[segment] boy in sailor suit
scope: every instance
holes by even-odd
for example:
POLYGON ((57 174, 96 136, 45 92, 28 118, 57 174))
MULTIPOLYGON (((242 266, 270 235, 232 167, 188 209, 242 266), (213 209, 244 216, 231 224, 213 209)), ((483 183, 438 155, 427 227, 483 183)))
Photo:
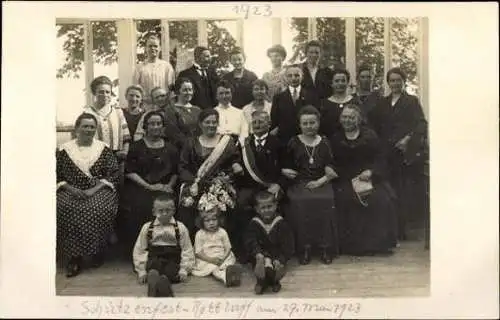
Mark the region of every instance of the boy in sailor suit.
POLYGON ((288 224, 282 217, 277 214, 277 201, 274 195, 266 191, 260 191, 255 198, 255 210, 258 215, 251 220, 247 228, 245 235, 245 245, 249 255, 257 280, 255 287, 255 294, 262 294, 270 286, 273 292, 279 292, 281 288, 280 280, 284 277, 286 264, 289 259, 294 255, 294 240, 292 231, 288 224))

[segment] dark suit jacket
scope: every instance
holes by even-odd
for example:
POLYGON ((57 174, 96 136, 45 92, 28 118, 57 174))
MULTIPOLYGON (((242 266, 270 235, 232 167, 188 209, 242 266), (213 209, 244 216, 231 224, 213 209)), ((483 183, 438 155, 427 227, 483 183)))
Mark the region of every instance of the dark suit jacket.
POLYGON ((312 104, 318 107, 321 100, 331 96, 332 92, 331 83, 332 83, 333 73, 329 68, 318 67, 316 75, 314 82, 309 71, 305 62, 302 66, 303 75, 302 86, 311 93, 313 99, 312 104))
POLYGON ((271 130, 278 127, 278 134, 277 136, 280 142, 282 148, 286 148, 289 140, 294 136, 300 133, 300 129, 298 119, 298 113, 301 108, 307 104, 311 104, 314 100, 313 94, 309 93, 304 87, 301 87, 298 100, 297 100, 296 104, 293 103, 292 94, 288 88, 284 91, 274 96, 272 104, 271 115, 271 130))
POLYGON ((201 108, 202 109, 211 108, 216 107, 217 103, 216 97, 217 83, 220 82, 214 67, 209 67, 207 70, 207 82, 203 81, 195 66, 194 65, 189 68, 184 70, 179 73, 178 78, 183 77, 190 79, 193 83, 194 94, 190 104, 192 104, 201 108))
MULTIPOLYGON (((259 153, 255 145, 254 135, 250 134, 245 140, 249 145, 255 156, 255 164, 261 174, 265 177, 267 181, 282 185, 285 180, 281 173, 281 159, 279 151, 280 151, 280 142, 277 137, 269 135, 268 136, 262 150, 259 153)), ((240 186, 254 189, 258 189, 262 186, 252 178, 244 165, 244 175, 240 180, 240 186)))
POLYGON ((382 98, 377 106, 372 109, 368 116, 369 122, 387 148, 387 151, 393 150, 396 143, 405 136, 409 134, 415 139, 419 140, 425 138, 427 134, 427 122, 424 115, 419 101, 417 97, 406 93, 403 93, 395 105, 391 106, 392 95, 382 98))
POLYGON ((231 102, 233 106, 240 109, 253 101, 253 96, 252 91, 253 87, 252 85, 254 81, 258 79, 255 73, 246 69, 244 69, 242 78, 239 79, 234 77, 234 72, 229 72, 222 77, 233 85, 234 89, 231 102))

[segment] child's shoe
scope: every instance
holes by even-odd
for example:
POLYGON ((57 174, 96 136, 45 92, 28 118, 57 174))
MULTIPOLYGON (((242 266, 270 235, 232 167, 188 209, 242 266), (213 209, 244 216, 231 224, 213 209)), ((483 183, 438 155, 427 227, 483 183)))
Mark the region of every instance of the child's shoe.
POLYGON ((174 297, 174 294, 171 285, 170 281, 167 276, 163 275, 162 275, 157 285, 157 296, 160 297, 174 297))
POLYGON ((231 265, 227 267, 226 272, 226 286, 229 287, 235 287, 240 286, 241 282, 241 275, 242 271, 239 265, 234 264, 236 265, 231 265))
POLYGON ((258 280, 254 288, 254 290, 255 294, 259 295, 263 294, 263 293, 266 288, 266 287, 263 282, 259 281, 258 280))
POLYGON ((272 291, 276 293, 280 291, 282 287, 279 281, 278 281, 272 285, 272 291))
POLYGON ((148 293, 148 297, 154 297, 158 296, 158 290, 157 286, 159 281, 160 281, 160 276, 158 271, 156 270, 150 270, 147 275, 148 293))

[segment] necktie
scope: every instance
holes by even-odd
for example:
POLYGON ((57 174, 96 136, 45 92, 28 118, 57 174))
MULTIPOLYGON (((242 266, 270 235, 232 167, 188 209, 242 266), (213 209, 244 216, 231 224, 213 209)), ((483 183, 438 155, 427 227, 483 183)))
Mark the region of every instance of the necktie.
POLYGON ((294 105, 298 99, 298 91, 296 87, 293 89, 293 99, 294 105))
POLYGON ((262 152, 263 150, 263 144, 265 140, 265 138, 256 138, 257 146, 257 150, 258 152, 262 152))

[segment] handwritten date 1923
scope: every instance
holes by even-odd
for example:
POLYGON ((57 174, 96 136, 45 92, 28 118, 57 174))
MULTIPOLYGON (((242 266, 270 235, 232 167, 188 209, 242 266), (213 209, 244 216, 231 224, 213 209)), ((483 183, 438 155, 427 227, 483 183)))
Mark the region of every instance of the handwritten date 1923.
POLYGON ((233 11, 234 13, 243 15, 244 19, 248 19, 250 16, 254 16, 269 17, 272 15, 272 9, 271 5, 253 5, 241 4, 239 5, 233 6, 233 11))

